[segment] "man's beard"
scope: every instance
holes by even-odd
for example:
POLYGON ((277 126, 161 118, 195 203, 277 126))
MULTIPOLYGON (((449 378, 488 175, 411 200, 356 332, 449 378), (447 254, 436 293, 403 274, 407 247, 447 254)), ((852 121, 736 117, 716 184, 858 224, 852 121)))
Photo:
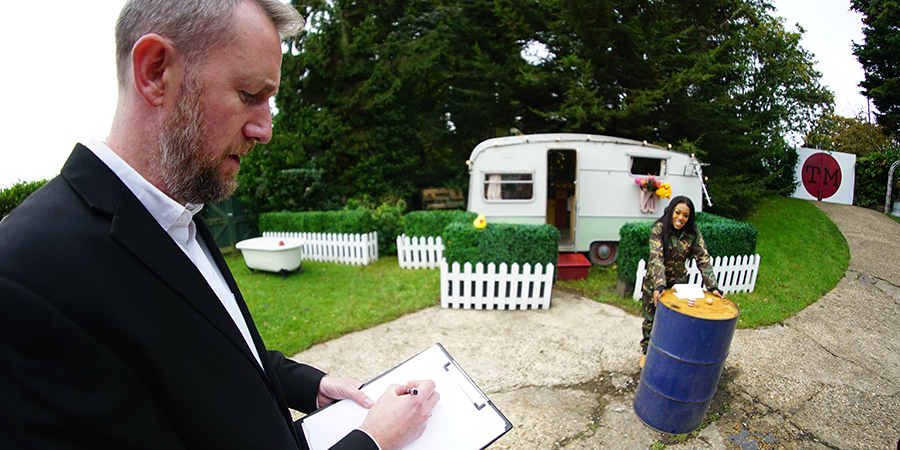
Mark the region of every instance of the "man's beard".
POLYGON ((247 154, 254 145, 252 141, 246 144, 246 148, 236 151, 234 147, 229 147, 222 155, 208 156, 203 152, 207 145, 207 132, 204 115, 202 111, 200 97, 202 89, 196 77, 188 75, 178 93, 174 113, 164 126, 159 139, 162 158, 161 165, 163 181, 168 189, 168 194, 177 201, 195 204, 218 202, 231 196, 237 187, 236 172, 220 176, 221 167, 231 153, 247 154))

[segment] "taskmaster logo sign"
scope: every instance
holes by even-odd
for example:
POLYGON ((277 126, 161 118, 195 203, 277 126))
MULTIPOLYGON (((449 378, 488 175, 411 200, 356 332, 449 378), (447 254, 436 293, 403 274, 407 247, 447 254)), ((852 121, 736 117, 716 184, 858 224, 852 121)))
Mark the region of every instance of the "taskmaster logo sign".
POLYGON ((840 166, 836 159, 827 153, 820 152, 810 155, 804 162, 802 168, 802 183, 807 192, 818 200, 826 199, 832 197, 840 188, 842 179, 840 166))
POLYGON ((853 205, 855 177, 855 171, 856 155, 838 152, 829 152, 817 149, 803 148, 796 148, 799 157, 795 170, 796 188, 792 196, 796 198, 853 205))

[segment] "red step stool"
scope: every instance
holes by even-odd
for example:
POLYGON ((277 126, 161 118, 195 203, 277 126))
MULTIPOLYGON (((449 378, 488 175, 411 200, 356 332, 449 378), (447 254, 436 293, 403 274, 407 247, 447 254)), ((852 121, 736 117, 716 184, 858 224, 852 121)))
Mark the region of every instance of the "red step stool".
POLYGON ((582 279, 587 279, 588 275, 588 269, 592 264, 580 253, 561 253, 558 258, 557 269, 557 280, 582 279))

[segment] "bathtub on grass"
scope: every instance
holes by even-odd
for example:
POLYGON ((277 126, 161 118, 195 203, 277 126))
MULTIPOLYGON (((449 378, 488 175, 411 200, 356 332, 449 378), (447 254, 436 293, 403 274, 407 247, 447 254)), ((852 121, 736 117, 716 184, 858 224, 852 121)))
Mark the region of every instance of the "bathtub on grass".
POLYGON ((235 247, 241 251, 247 266, 251 271, 258 270, 280 273, 284 279, 290 272, 302 268, 302 248, 306 240, 299 238, 257 237, 238 242, 235 247))

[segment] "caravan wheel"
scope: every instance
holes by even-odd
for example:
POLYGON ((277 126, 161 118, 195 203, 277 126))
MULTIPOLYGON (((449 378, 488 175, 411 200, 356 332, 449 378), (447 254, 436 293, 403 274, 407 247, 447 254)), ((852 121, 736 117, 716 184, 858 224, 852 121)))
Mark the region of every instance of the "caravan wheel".
POLYGON ((617 255, 617 242, 593 242, 590 247, 588 257, 592 264, 600 266, 609 266, 615 262, 617 255))

